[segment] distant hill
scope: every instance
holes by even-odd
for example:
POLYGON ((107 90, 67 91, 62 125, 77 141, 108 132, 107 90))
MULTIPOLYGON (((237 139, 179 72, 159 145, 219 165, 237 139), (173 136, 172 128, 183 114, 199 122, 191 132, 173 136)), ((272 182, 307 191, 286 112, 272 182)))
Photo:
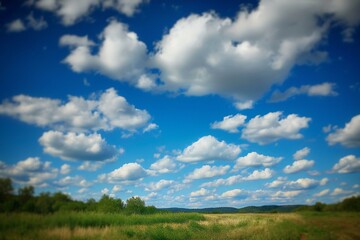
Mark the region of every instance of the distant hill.
POLYGON ((265 206, 250 206, 238 209, 237 208, 229 207, 206 208, 197 209, 181 208, 164 208, 160 209, 163 210, 171 212, 187 212, 208 213, 256 213, 277 212, 291 212, 300 207, 305 206, 303 205, 284 205, 280 206, 276 205, 267 205, 265 206))

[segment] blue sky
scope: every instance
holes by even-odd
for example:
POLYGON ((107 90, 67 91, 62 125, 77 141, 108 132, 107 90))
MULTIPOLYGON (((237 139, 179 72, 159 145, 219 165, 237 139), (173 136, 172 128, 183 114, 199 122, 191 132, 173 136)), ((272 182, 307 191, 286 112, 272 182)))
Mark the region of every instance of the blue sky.
POLYGON ((317 201, 331 203, 360 193, 360 85, 359 44, 360 4, 357 0, 279 1, 149 1, 99 0, 67 1, 31 0, 27 1, 1 1, 0 88, 0 176, 12 178, 16 188, 28 185, 35 186, 37 193, 47 191, 62 191, 77 199, 100 198, 104 193, 124 200, 132 196, 140 196, 149 204, 158 207, 200 207, 264 205, 269 204, 311 204, 317 201))

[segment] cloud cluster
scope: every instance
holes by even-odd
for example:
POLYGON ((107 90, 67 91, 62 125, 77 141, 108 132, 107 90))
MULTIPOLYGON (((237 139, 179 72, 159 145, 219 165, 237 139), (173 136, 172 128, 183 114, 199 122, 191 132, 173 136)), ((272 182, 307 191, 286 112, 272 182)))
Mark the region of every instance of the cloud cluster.
POLYGON ((100 99, 85 99, 81 97, 70 96, 68 102, 64 103, 57 99, 37 97, 33 97, 25 95, 19 95, 15 96, 10 100, 5 100, 0 106, 0 114, 7 115, 18 119, 24 122, 43 127, 50 127, 62 131, 66 131, 85 132, 91 130, 95 131, 100 129, 107 130, 111 130, 117 128, 128 131, 133 132, 140 128, 144 128, 148 126, 151 117, 146 110, 140 110, 129 104, 125 98, 118 95, 115 89, 110 88, 100 95, 100 99))
POLYGON ((360 172, 360 159, 353 155, 349 155, 340 159, 338 163, 337 163, 333 166, 332 171, 338 173, 353 173, 360 172))
POLYGON ((234 167, 234 170, 237 170, 244 167, 254 167, 258 166, 269 167, 274 165, 281 161, 284 158, 280 157, 274 157, 262 155, 255 152, 250 152, 252 153, 248 153, 246 156, 238 158, 234 167))
POLYGON ((32 29, 36 31, 39 31, 44 29, 47 28, 48 25, 44 18, 42 17, 38 19, 34 17, 33 13, 30 13, 26 18, 26 20, 23 20, 19 18, 14 20, 6 25, 8 33, 9 32, 20 32, 24 31, 28 29, 32 29))
MULTIPOLYGON (((114 79, 128 82, 145 90, 168 91, 194 96, 200 96, 214 94, 233 98, 239 103, 247 103, 244 105, 238 104, 239 109, 251 108, 253 101, 261 97, 272 85, 282 83, 292 68, 298 64, 321 62, 326 56, 326 52, 317 51, 317 47, 321 41, 325 37, 333 23, 344 26, 347 40, 351 40, 352 29, 359 24, 360 18, 357 12, 360 8, 360 4, 355 1, 347 0, 340 2, 336 0, 322 0, 315 2, 290 3, 286 0, 272 1, 260 1, 258 7, 254 9, 241 8, 235 19, 222 18, 213 12, 204 13, 200 15, 195 14, 179 19, 157 43, 153 53, 147 54, 145 44, 138 40, 136 34, 128 31, 124 24, 114 21, 107 26, 102 34, 102 41, 98 55, 92 55, 89 46, 76 47, 65 60, 74 70, 78 72, 94 70, 114 79), (149 74, 146 69, 146 65, 159 72, 159 76, 149 74)), ((97 0, 83 1, 82 6, 78 3, 74 3, 72 15, 68 15, 63 6, 69 1, 63 1, 61 5, 57 0, 50 6, 41 6, 46 1, 38 0, 35 5, 41 8, 57 12, 62 17, 65 24, 72 24, 79 17, 90 11, 92 7, 99 5, 97 0)), ((321 95, 331 95, 335 94, 332 83, 324 83, 318 85, 293 88, 283 93, 275 93, 274 99, 284 99, 296 94, 321 95)), ((136 8, 142 1, 116 1, 105 1, 104 5, 114 7, 123 12, 134 13, 121 4, 133 3, 132 9, 136 8)))
POLYGON ((346 147, 359 147, 360 145, 360 115, 355 115, 348 124, 347 122, 344 128, 336 129, 335 132, 329 134, 326 139, 329 144, 332 145, 336 144, 340 144, 346 147))
POLYGON ((96 8, 102 7, 103 8, 110 8, 114 9, 123 14, 129 17, 133 16, 138 10, 139 5, 148 1, 146 0, 103 0, 83 0, 79 1, 65 0, 34 0, 32 1, 28 1, 29 5, 33 5, 37 8, 46 11, 52 12, 61 18, 62 24, 67 26, 72 25, 81 19, 88 15, 96 8))
POLYGON ((159 173, 161 174, 174 172, 178 170, 182 167, 179 167, 178 165, 170 156, 167 155, 150 165, 150 170, 156 171, 154 172, 159 173))
POLYGON ((202 137, 192 144, 184 149, 181 154, 177 156, 177 160, 184 162, 197 162, 202 161, 223 160, 231 160, 236 158, 241 151, 239 146, 232 144, 228 144, 224 141, 219 141, 214 137, 210 135, 202 137))
MULTIPOLYGON (((92 41, 79 41, 85 38, 87 40, 86 36, 82 37, 71 35, 65 35, 60 38, 60 45, 71 47, 71 53, 65 58, 63 62, 69 65, 73 71, 78 72, 96 71, 113 79, 130 82, 134 85, 138 84, 139 79, 143 75, 147 59, 147 47, 143 42, 139 41, 136 33, 128 31, 128 27, 124 24, 114 20, 109 23, 101 35, 102 42, 99 47, 98 53, 92 54, 92 41), (69 39, 78 39, 78 41, 69 41, 69 39)), ((142 81, 143 86, 145 81, 143 76, 142 81)))
POLYGON ((281 188, 285 190, 306 190, 315 188, 319 186, 323 186, 327 184, 329 179, 325 178, 321 179, 322 180, 317 180, 309 178, 301 178, 294 181, 288 181, 287 178, 281 177, 280 177, 270 183, 267 183, 266 186, 270 188, 281 188))
POLYGON ((244 124, 247 117, 243 115, 239 114, 235 114, 237 115, 233 115, 225 116, 222 121, 218 122, 215 122, 211 124, 211 128, 214 129, 221 129, 225 131, 227 131, 231 133, 235 133, 239 132, 238 128, 244 124))
POLYGON ((294 161, 291 165, 288 165, 283 169, 284 173, 289 174, 290 174, 306 170, 310 169, 315 163, 313 160, 309 160, 301 159, 303 160, 298 160, 294 161))
POLYGON ((300 130, 308 127, 308 124, 311 119, 306 117, 301 117, 295 114, 291 114, 285 117, 286 118, 281 118, 282 112, 271 112, 263 116, 257 116, 251 119, 246 125, 242 132, 242 138, 246 139, 251 142, 255 142, 262 145, 271 143, 281 139, 298 139, 302 138, 302 134, 299 133, 300 130))
POLYGON ((192 172, 188 175, 186 177, 187 180, 193 180, 200 179, 211 178, 216 176, 220 176, 226 174, 230 168, 230 166, 229 165, 223 166, 215 166, 205 165, 200 168, 197 168, 192 172))
POLYGON ((30 157, 26 159, 21 161, 20 161, 13 165, 8 165, 0 161, 0 175, 3 177, 10 177, 17 183, 25 185, 31 185, 37 187, 45 187, 49 185, 45 181, 56 178, 58 174, 59 170, 51 167, 51 163, 47 161, 43 162, 37 157, 30 157))
POLYGON ((114 146, 108 145, 104 139, 99 134, 93 133, 95 134, 86 135, 83 133, 78 134, 71 132, 65 134, 61 132, 55 131, 48 131, 41 136, 39 140, 40 144, 44 147, 45 152, 58 157, 65 160, 102 161, 112 159, 120 153, 114 146))
POLYGON ((140 165, 137 163, 127 163, 125 164, 119 168, 114 170, 108 174, 105 175, 100 177, 110 182, 119 182, 134 181, 139 180, 147 176, 148 176, 148 172, 140 165))
POLYGON ((314 85, 306 85, 296 88, 298 87, 292 87, 283 92, 278 91, 278 90, 274 92, 273 93, 270 99, 270 102, 279 102, 287 100, 287 99, 298 95, 319 96, 334 96, 338 95, 336 91, 334 89, 336 84, 332 83, 325 82, 325 83, 314 85))

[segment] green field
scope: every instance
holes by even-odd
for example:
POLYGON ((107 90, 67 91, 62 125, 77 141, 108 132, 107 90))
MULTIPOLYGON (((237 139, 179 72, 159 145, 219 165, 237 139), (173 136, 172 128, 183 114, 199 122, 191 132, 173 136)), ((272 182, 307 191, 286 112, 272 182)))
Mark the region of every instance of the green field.
POLYGON ((330 239, 360 239, 360 214, 348 212, 331 212, 315 213, 317 212, 250 214, 243 213, 233 214, 207 214, 185 213, 161 213, 150 215, 135 215, 92 213, 56 213, 48 215, 40 215, 28 213, 18 213, 0 214, 0 239, 122 239, 147 239, 151 240, 170 239, 204 239, 208 240, 215 239, 330 239))

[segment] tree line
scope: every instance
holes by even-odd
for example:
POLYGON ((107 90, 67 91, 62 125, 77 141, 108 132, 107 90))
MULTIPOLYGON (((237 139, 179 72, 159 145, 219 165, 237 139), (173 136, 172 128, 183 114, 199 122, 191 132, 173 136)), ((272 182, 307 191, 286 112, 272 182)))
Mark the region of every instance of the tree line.
POLYGON ((295 210, 299 211, 316 211, 320 212, 327 211, 331 212, 332 211, 344 211, 359 212, 360 210, 360 196, 351 196, 353 197, 346 198, 340 202, 338 203, 330 204, 326 204, 321 202, 317 202, 313 205, 309 206, 302 206, 299 208, 295 210))
POLYGON ((138 197, 132 197, 126 200, 126 202, 120 199, 114 198, 104 194, 98 201, 92 198, 85 202, 77 200, 73 200, 70 196, 60 192, 53 193, 45 192, 41 193, 37 196, 35 196, 35 190, 33 186, 25 186, 18 189, 17 194, 14 193, 14 189, 10 178, 0 178, 0 212, 29 212, 42 214, 46 214, 61 211, 89 211, 94 212, 115 213, 138 214, 151 214, 160 211, 153 206, 146 206, 144 201, 138 197))

